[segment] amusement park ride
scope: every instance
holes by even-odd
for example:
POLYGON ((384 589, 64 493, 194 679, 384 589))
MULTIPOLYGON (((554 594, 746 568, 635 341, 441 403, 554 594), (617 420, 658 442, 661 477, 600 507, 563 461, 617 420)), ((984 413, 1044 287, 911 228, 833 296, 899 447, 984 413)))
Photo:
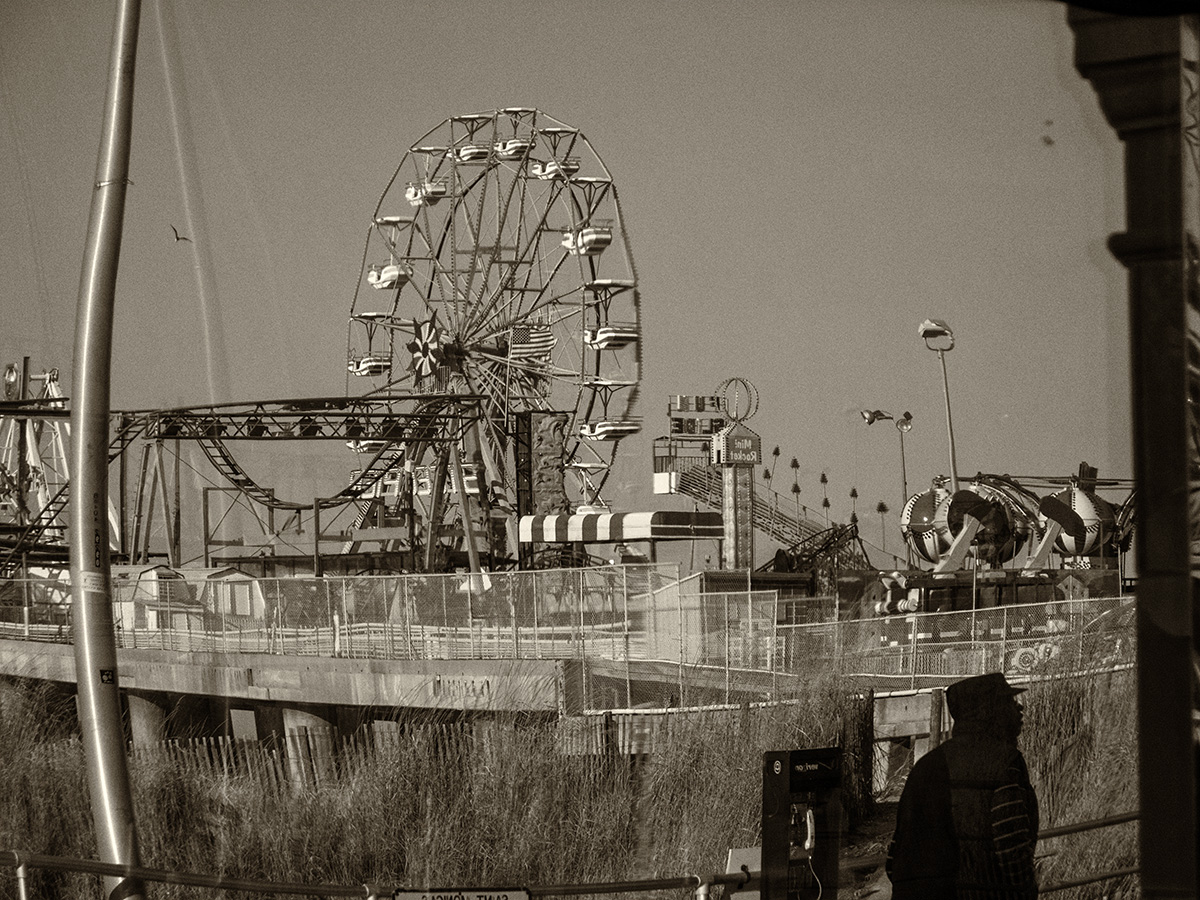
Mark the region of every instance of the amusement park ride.
MULTIPOLYGON (((603 495, 621 440, 641 429, 635 411, 641 368, 640 295, 614 180, 582 132, 534 109, 512 108, 448 118, 406 150, 368 224, 358 286, 349 305, 345 396, 114 413, 109 458, 120 473, 112 528, 114 559, 135 563, 163 557, 173 566, 184 563, 179 455, 184 442, 201 450, 221 480, 199 498, 203 565, 235 565, 260 574, 475 571, 587 563, 586 542, 608 535, 613 522, 603 495), (349 478, 333 496, 288 500, 251 475, 233 448, 245 442, 316 441, 344 445, 349 478), (248 512, 264 539, 221 539, 220 526, 236 507, 248 512), (281 557, 271 541, 283 534, 307 533, 312 553, 281 557)), ((722 569, 751 570, 756 531, 781 545, 757 576, 785 578, 809 594, 838 592, 843 607, 869 614, 958 607, 965 587, 993 586, 999 602, 1024 602, 1069 576, 1075 591, 1118 590, 1132 531, 1132 499, 1108 502, 1096 492, 1129 486, 1102 480, 1085 463, 1072 478, 1031 480, 981 474, 955 489, 943 477, 905 501, 900 524, 914 566, 886 573, 872 567, 855 524, 819 522, 760 491, 754 479, 761 442, 746 424, 757 407, 757 392, 746 379, 731 378, 712 395, 672 397, 669 434, 654 443, 654 493, 680 493, 717 512, 634 514, 653 538, 656 515, 661 534, 722 539, 722 569)), ((7 576, 25 565, 66 565, 66 405, 55 369, 33 377, 27 361, 7 368, 0 434, 0 567, 7 576)))
POLYGON ((28 358, 18 364, 8 364, 4 374, 4 399, 0 404, 0 574, 7 574, 20 563, 62 563, 66 561, 67 445, 67 412, 56 369, 31 377, 28 358), (29 386, 41 381, 40 391, 30 392, 29 386))
MULTIPOLYGON (((160 502, 169 562, 181 560, 178 466, 173 488, 163 452, 187 441, 201 448, 225 484, 203 492, 203 561, 264 566, 260 550, 240 557, 214 533, 233 505, 250 508, 265 537, 308 529, 317 571, 428 571, 538 564, 518 541, 517 516, 608 509, 603 493, 620 440, 640 429, 634 414, 641 368, 640 297, 614 179, 581 131, 531 108, 506 109, 448 118, 406 150, 369 221, 360 279, 349 309, 345 397, 271 401, 114 414, 111 459, 121 461, 119 555, 130 561, 146 560, 156 499, 160 502), (341 441, 353 472, 340 492, 314 500, 283 499, 273 487, 253 478, 232 450, 240 441, 341 441), (139 440, 143 448, 135 489, 126 491, 127 451, 139 440), (348 512, 354 522, 333 534, 324 533, 320 520, 348 512)), ((65 545, 49 500, 30 513, 21 487, 45 467, 27 467, 16 444, 5 461, 6 538, 0 556, 8 562, 65 545)), ((23 436, 33 420, 14 407, 11 431, 23 436)), ((62 405, 58 397, 37 404, 45 411, 62 405)))
MULTIPOLYGON (((1132 484, 1127 480, 1099 479, 1097 470, 1082 462, 1076 475, 1058 478, 979 474, 953 491, 948 476, 937 476, 928 490, 906 496, 899 523, 910 559, 921 561, 885 572, 871 565, 854 519, 845 524, 814 521, 796 500, 794 515, 775 491, 755 485, 746 476, 762 460, 758 436, 744 425, 758 405, 754 386, 743 379, 728 379, 713 396, 674 396, 669 404, 670 433, 655 440, 655 493, 682 493, 723 511, 726 528, 726 568, 748 568, 755 531, 768 535, 782 545, 758 571, 762 586, 767 586, 764 573, 798 575, 810 593, 836 594, 840 610, 851 616, 936 611, 1121 593, 1126 582, 1124 564, 1134 533, 1132 484), (730 451, 741 445, 748 455, 733 460, 730 451), (1105 500, 1100 491, 1118 492, 1120 500, 1105 500), (739 394, 746 404, 737 413, 739 394), (740 482, 732 473, 744 470, 740 482)), ((912 422, 908 412, 900 420, 901 438, 912 422)), ((863 416, 893 418, 875 410, 863 416)))

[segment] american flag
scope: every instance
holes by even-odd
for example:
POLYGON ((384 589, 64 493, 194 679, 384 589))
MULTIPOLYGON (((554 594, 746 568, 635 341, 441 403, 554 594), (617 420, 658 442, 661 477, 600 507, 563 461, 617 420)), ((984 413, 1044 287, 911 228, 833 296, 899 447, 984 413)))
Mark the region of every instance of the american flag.
POLYGON ((530 360, 547 362, 551 352, 556 344, 556 339, 548 325, 537 323, 519 323, 511 327, 509 354, 509 360, 530 360))

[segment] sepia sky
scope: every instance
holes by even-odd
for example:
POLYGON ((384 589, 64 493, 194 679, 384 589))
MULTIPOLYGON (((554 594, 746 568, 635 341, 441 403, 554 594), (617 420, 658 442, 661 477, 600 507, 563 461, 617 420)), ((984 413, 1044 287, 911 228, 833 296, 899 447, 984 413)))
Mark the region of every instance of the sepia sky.
MULTIPOLYGON (((449 116, 510 106, 533 107, 582 130, 616 180, 639 279, 644 356, 641 435, 625 444, 613 504, 622 509, 687 508, 691 501, 651 495, 650 440, 665 431, 668 394, 708 393, 729 376, 745 376, 760 390, 760 413, 747 424, 782 455, 775 482, 787 492, 796 456, 803 504, 819 509, 824 471, 835 519, 848 518, 854 486, 866 539, 899 547, 900 459, 895 429, 862 423, 862 407, 914 414, 905 449, 910 491, 949 471, 941 369, 916 332, 927 316, 947 320, 958 341, 947 360, 960 474, 1069 475, 1085 460, 1111 478, 1131 476, 1125 277, 1104 244, 1124 221, 1120 142, 1103 121, 1091 87, 1075 73, 1065 5, 1051 0, 792 0, 788 2, 382 2, 145 0, 139 46, 131 169, 117 297, 112 406, 130 408, 341 394, 345 389, 346 325, 369 217, 406 148, 449 116), (874 511, 879 499, 891 506, 886 540, 874 511), (172 224, 194 240, 176 243, 172 224)), ((69 389, 74 323, 115 3, 0 0, 0 364, 30 356, 34 371, 58 366, 69 389)), ((339 481, 354 459, 331 463, 339 481)))

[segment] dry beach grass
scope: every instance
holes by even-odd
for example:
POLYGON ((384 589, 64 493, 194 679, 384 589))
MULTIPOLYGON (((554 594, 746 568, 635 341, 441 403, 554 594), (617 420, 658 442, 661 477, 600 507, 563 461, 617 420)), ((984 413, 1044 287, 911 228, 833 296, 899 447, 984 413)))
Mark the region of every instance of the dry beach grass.
MULTIPOLYGON (((657 738, 656 752, 636 761, 620 757, 565 754, 553 722, 494 720, 485 728, 403 720, 388 740, 343 751, 321 781, 299 788, 261 768, 215 765, 208 756, 178 752, 136 753, 131 770, 143 863, 158 868, 296 883, 491 886, 573 884, 723 871, 727 849, 759 844, 762 752, 771 749, 828 746, 860 731, 862 703, 829 676, 792 703, 713 717, 681 718, 657 738)), ((1089 820, 1137 808, 1133 674, 1120 672, 1035 681, 1027 695, 1024 745, 1042 805, 1044 826, 1089 820)), ((0 797, 0 848, 94 858, 80 741, 73 734, 73 709, 52 691, 9 684, 3 694, 0 746, 6 789, 0 797)), ((1043 884, 1136 863, 1135 823, 1045 842, 1043 884)), ((845 855, 860 857, 883 846, 891 807, 848 796, 851 820, 845 855)), ((94 897, 93 877, 31 870, 33 896, 94 897)), ((1136 886, 1129 879, 1054 893, 1063 898, 1134 896, 1136 886)), ((212 890, 162 885, 152 891, 158 897, 213 897, 212 890)), ((877 878, 844 885, 844 896, 860 896, 877 878)), ((0 894, 16 897, 14 880, 3 878, 0 894)))

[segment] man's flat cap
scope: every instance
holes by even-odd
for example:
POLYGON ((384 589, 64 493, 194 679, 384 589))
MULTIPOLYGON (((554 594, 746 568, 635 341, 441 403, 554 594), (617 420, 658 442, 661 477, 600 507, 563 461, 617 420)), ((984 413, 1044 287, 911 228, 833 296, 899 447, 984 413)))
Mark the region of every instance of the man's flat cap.
POLYGON ((994 708, 999 701, 1007 700, 1019 693, 1024 692, 1025 688, 1015 687, 1009 684, 1002 673, 989 673, 959 681, 949 686, 946 691, 947 706, 952 717, 957 718, 963 713, 973 710, 994 708))

